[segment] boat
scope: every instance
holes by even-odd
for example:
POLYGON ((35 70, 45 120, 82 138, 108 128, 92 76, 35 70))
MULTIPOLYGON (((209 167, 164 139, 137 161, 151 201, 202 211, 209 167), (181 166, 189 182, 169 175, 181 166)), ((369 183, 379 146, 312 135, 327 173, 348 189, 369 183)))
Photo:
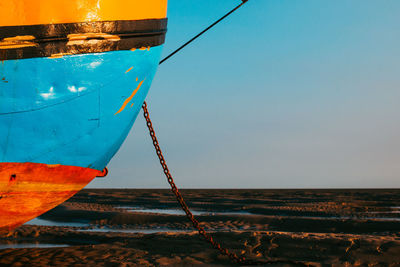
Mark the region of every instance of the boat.
POLYGON ((0 3, 0 232, 8 233, 17 227, 64 202, 78 192, 96 177, 105 175, 107 164, 119 149, 133 125, 147 94, 158 66, 167 28, 167 0, 8 0, 0 3))

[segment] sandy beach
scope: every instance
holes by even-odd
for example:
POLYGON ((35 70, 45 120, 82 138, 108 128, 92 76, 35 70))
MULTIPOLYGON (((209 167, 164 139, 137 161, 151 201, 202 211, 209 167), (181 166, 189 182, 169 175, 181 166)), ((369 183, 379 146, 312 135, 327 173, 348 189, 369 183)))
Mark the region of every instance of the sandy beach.
MULTIPOLYGON (((400 266, 400 190, 181 190, 184 196, 203 227, 211 233, 214 238, 227 248, 252 260, 259 265, 276 266, 400 266)), ((38 218, 22 226, 0 240, 0 266, 59 266, 63 265, 94 266, 233 266, 228 258, 220 255, 194 231, 169 190, 107 189, 82 191, 68 201, 38 218)))

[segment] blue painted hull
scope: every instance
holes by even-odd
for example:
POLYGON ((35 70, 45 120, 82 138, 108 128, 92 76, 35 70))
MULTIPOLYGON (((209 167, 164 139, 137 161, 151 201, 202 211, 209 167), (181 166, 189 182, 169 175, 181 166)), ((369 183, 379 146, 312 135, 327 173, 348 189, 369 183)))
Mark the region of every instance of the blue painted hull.
POLYGON ((102 170, 121 146, 133 124, 149 89, 157 68, 161 53, 162 45, 145 49, 65 56, 58 58, 38 58, 14 60, 7 60, 0 63, 0 137, 0 162, 25 162, 68 165, 102 170))

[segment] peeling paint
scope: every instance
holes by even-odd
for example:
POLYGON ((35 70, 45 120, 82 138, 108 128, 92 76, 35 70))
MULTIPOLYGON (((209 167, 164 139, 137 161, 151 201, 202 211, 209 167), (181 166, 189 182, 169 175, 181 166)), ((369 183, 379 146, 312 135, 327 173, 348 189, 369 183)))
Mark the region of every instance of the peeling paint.
POLYGON ((91 63, 90 64, 90 68, 94 69, 95 68, 96 68, 102 64, 102 61, 95 61, 91 63))
POLYGON ((26 35, 24 36, 18 36, 5 38, 0 41, 0 50, 5 49, 11 49, 27 47, 33 47, 39 45, 33 41, 36 39, 35 36, 30 35, 26 35))
POLYGON ((85 87, 80 87, 76 88, 76 86, 68 86, 68 90, 73 93, 85 91, 87 88, 85 87))
POLYGON ((115 42, 120 40, 120 37, 117 35, 113 35, 105 33, 81 33, 79 34, 70 34, 67 36, 69 41, 68 40, 67 46, 76 45, 90 44, 94 44, 99 42, 110 41, 115 42))
POLYGON ((51 98, 55 96, 54 89, 54 87, 51 87, 47 93, 43 93, 39 94, 44 98, 47 99, 51 98))
POLYGON ((144 81, 145 80, 141 81, 136 89, 132 92, 131 96, 126 99, 121 107, 114 115, 116 115, 124 110, 127 104, 131 101, 138 91, 142 85, 144 81))
POLYGON ((62 58, 63 56, 72 55, 74 54, 71 53, 56 53, 58 54, 53 54, 48 58, 62 58))
POLYGON ((130 72, 133 68, 133 67, 129 68, 125 73, 126 73, 130 72))

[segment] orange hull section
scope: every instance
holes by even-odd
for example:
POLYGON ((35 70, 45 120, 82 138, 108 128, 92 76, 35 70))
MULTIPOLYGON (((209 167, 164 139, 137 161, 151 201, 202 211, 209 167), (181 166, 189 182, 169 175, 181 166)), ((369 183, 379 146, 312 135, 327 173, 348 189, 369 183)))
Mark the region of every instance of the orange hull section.
POLYGON ((0 163, 0 235, 9 232, 15 228, 55 207, 71 197, 85 186, 94 178, 102 175, 102 172, 94 169, 70 166, 58 165, 52 165, 33 163, 0 163))
POLYGON ((70 23, 98 21, 134 20, 151 19, 158 19, 165 18, 167 14, 167 0, 56 0, 0 0, 0 26, 28 25, 47 24, 70 23))

